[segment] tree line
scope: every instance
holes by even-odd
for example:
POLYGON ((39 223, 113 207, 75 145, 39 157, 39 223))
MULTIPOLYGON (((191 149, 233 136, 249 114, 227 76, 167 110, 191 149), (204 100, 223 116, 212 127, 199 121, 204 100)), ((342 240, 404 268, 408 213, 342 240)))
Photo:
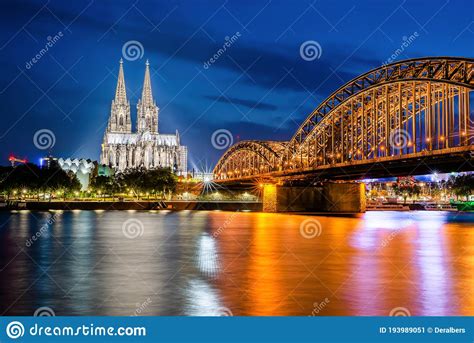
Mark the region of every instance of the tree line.
MULTIPOLYGON (((70 197, 78 194, 81 189, 81 184, 76 175, 72 172, 66 172, 57 163, 52 163, 51 166, 42 168, 34 164, 28 163, 15 166, 4 167, 0 166, 0 193, 9 198, 16 195, 25 194, 29 196, 36 195, 45 197, 49 195, 53 197, 70 197)), ((175 191, 177 183, 177 176, 168 168, 158 168, 148 170, 144 168, 136 168, 110 176, 97 175, 97 169, 92 173, 87 193, 92 195, 111 196, 118 194, 129 194, 137 197, 141 194, 149 194, 155 196, 164 196, 175 191)))
POLYGON ((67 173, 57 165, 53 165, 49 168, 41 168, 35 164, 27 163, 15 166, 5 167, 0 166, 0 192, 8 197, 17 193, 40 194, 50 194, 59 192, 64 195, 71 194, 81 189, 81 185, 75 174, 71 172, 67 173))
MULTIPOLYGON (((454 195, 458 198, 465 199, 469 196, 474 194, 474 174, 461 174, 449 176, 449 179, 431 183, 434 185, 433 193, 437 194, 443 191, 452 195, 454 195)), ((392 186, 393 191, 398 195, 403 196, 405 203, 407 197, 419 196, 422 190, 418 183, 416 183, 414 177, 408 178, 401 178, 395 183, 392 186)), ((431 185, 429 185, 430 189, 431 185)))
POLYGON ((140 194, 147 194, 155 196, 164 196, 175 191, 177 183, 177 178, 170 168, 158 168, 152 169, 136 168, 134 169, 130 169, 121 173, 118 173, 113 176, 95 176, 91 181, 90 188, 94 191, 103 194, 107 194, 112 196, 116 194, 127 194, 139 197, 140 194))

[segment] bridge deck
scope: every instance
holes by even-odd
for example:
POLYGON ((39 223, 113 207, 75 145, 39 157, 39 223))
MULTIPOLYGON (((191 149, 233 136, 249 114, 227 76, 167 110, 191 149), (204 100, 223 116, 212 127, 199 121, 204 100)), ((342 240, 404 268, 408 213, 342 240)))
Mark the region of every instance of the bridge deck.
POLYGON ((470 146, 458 147, 431 152, 425 151, 414 154, 405 158, 398 156, 381 157, 376 160, 363 160, 323 166, 273 172, 250 176, 244 176, 236 178, 230 178, 222 180, 216 180, 214 181, 221 184, 251 181, 256 179, 282 181, 304 179, 353 180, 368 178, 429 174, 435 172, 451 172, 470 171, 474 170, 474 146, 470 146))

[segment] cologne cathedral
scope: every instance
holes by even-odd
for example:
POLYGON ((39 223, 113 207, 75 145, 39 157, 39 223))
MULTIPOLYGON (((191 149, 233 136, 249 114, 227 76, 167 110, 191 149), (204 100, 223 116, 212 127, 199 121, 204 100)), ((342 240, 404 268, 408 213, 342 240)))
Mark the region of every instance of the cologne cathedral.
POLYGON ((137 111, 136 132, 132 132, 130 105, 127 95, 122 61, 121 59, 115 96, 112 102, 110 115, 103 141, 100 160, 101 164, 107 165, 120 172, 132 168, 143 167, 147 169, 160 167, 169 168, 178 175, 187 175, 187 147, 180 145, 180 139, 179 134, 160 134, 158 128, 158 119, 159 109, 153 98, 152 92, 149 63, 147 60, 141 98, 137 105, 137 111))

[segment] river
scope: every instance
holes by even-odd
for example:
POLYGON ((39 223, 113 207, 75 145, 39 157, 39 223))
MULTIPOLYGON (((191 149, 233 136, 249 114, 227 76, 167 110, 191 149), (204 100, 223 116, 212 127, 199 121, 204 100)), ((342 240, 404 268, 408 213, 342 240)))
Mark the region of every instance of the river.
POLYGON ((0 212, 0 310, 3 315, 32 315, 40 307, 58 315, 180 315, 307 316, 312 315, 335 316, 383 315, 396 314, 438 316, 453 315, 474 315, 474 213, 420 212, 368 212, 357 217, 322 216, 210 211, 136 211, 87 211, 43 212, 0 212))

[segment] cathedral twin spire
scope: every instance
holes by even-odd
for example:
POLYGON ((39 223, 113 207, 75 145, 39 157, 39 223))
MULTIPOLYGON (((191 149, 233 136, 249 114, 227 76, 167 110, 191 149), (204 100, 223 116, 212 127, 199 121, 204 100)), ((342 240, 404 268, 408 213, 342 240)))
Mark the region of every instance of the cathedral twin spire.
MULTIPOLYGON (((115 98, 112 102, 111 114, 109 119, 108 130, 110 132, 116 132, 131 133, 130 103, 127 99, 125 81, 123 67, 123 60, 120 58, 120 64, 116 90, 115 94, 115 98)), ((158 113, 159 109, 153 99, 149 66, 149 63, 147 59, 146 64, 144 81, 143 85, 142 96, 137 105, 137 130, 141 133, 145 132, 158 133, 158 113)))
POLYGON ((137 128, 138 132, 144 132, 148 131, 152 133, 158 133, 158 112, 159 110, 155 103, 153 99, 152 92, 150 76, 149 63, 147 59, 146 65, 144 81, 143 85, 142 96, 137 105, 137 128))
POLYGON ((153 104, 153 100, 151 84, 149 66, 149 62, 147 59, 146 64, 146 66, 144 80, 143 86, 142 95, 141 99, 143 103, 149 104, 153 104))
POLYGON ((125 103, 127 102, 126 95, 126 89, 124 76, 123 65, 123 61, 121 58, 120 61, 119 71, 117 84, 115 96, 115 101, 118 102, 125 103))

